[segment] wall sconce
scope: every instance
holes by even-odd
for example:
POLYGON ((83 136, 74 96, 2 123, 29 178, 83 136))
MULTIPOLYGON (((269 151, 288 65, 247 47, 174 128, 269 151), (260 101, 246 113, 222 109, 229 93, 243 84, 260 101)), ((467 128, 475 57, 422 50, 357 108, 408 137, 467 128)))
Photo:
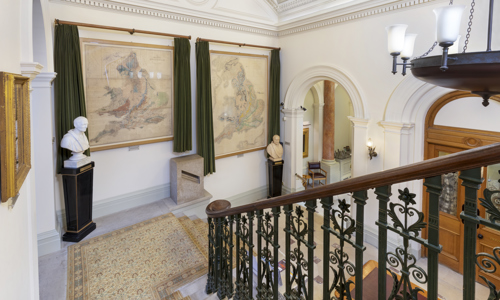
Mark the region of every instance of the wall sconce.
POLYGON ((374 148, 373 143, 371 139, 368 139, 367 144, 368 149, 370 158, 371 161, 372 159, 372 158, 377 156, 377 153, 375 151, 375 146, 374 148))

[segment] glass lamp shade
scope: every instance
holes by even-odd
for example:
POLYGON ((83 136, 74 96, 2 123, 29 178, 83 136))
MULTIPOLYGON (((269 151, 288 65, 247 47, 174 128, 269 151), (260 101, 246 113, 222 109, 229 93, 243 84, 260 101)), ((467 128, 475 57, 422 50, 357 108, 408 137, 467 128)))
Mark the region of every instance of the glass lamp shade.
POLYGON ((404 47, 401 53, 401 57, 405 59, 410 59, 413 54, 414 47, 416 36, 417 38, 417 34, 406 34, 405 37, 404 43, 404 47))
POLYGON ((405 33, 408 26, 409 25, 401 24, 397 24, 386 27, 386 29, 388 36, 388 50, 390 54, 397 53, 401 53, 401 51, 403 51, 405 40, 405 33))
POLYGON ((437 8, 433 10, 436 16, 437 30, 437 42, 441 44, 442 43, 453 43, 457 40, 459 33, 461 19, 463 12, 465 8, 465 5, 448 5, 448 6, 437 8))
POLYGON ((371 139, 372 138, 368 139, 367 144, 368 147, 373 147, 373 143, 371 139))
POLYGON ((461 37, 461 34, 460 36, 459 34, 457 39, 452 46, 449 47, 449 54, 455 54, 459 53, 459 45, 461 37))

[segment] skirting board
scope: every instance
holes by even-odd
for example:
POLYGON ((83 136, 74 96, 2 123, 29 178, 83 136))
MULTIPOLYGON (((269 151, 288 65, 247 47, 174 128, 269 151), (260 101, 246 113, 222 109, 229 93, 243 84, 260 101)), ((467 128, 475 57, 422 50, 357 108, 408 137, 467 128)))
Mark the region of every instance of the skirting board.
POLYGON ((254 202, 259 200, 266 199, 268 194, 268 189, 267 185, 261 187, 250 190, 246 192, 229 197, 226 200, 230 201, 233 208, 242 205, 254 202))
POLYGON ((46 232, 41 233, 37 235, 38 253, 38 257, 43 256, 50 253, 55 252, 61 249, 61 239, 60 234, 57 230, 53 229, 46 232))
MULTIPOLYGON (((128 209, 148 204, 170 197, 170 183, 165 184, 125 194, 94 202, 93 207, 93 219, 94 219, 128 209)), ((65 210, 57 211, 58 221, 62 233, 63 227, 66 222, 65 210)))
MULTIPOLYGON (((377 248, 378 248, 378 227, 374 228, 366 226, 364 232, 364 238, 365 242, 377 248)), ((396 248, 400 246, 397 241, 393 238, 389 236, 388 235, 387 242, 387 252, 392 252, 394 253, 396 248)), ((420 259, 421 255, 421 249, 419 243, 416 250, 414 247, 410 246, 410 253, 415 256, 416 260, 420 259)))

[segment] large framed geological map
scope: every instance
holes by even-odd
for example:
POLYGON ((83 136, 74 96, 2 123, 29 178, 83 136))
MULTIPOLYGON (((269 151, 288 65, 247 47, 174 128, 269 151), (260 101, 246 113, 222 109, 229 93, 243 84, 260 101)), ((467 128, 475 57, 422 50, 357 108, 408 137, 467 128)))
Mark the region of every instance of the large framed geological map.
POLYGON ((96 151, 164 141, 173 140, 173 47, 158 45, 141 44, 103 40, 87 39, 81 39, 83 73, 85 90, 87 115, 89 122, 88 128, 91 151, 96 151))
POLYGON ((216 51, 210 51, 212 91, 213 124, 214 132, 214 147, 216 159, 264 149, 267 145, 268 117, 268 56, 216 51))

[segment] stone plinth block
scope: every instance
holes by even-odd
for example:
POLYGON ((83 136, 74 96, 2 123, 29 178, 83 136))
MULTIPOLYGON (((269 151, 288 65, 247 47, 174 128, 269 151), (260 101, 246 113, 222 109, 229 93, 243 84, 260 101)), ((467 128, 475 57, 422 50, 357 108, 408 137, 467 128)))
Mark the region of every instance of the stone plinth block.
POLYGON ((204 168, 203 161, 203 157, 195 154, 171 159, 170 164, 171 197, 177 205, 185 203, 204 197, 204 176, 203 172, 204 168))

